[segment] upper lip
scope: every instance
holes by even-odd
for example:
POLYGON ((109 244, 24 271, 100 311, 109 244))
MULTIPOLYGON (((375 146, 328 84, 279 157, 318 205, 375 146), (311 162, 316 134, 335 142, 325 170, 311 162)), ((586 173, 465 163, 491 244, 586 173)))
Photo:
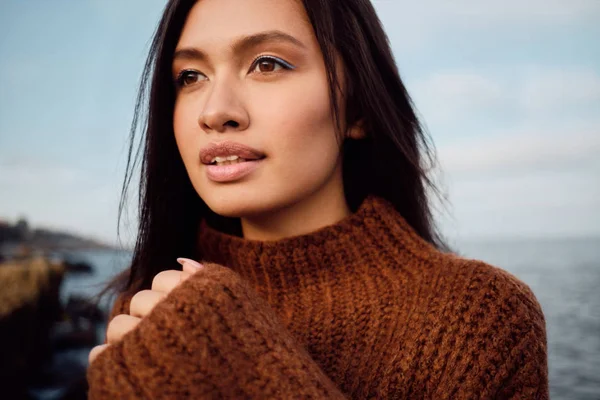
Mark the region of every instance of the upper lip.
POLYGON ((200 150, 200 159, 203 164, 210 164, 215 157, 225 157, 234 155, 247 160, 254 160, 263 158, 264 154, 257 150, 245 145, 236 142, 228 141, 223 141, 225 142, 211 143, 200 150))

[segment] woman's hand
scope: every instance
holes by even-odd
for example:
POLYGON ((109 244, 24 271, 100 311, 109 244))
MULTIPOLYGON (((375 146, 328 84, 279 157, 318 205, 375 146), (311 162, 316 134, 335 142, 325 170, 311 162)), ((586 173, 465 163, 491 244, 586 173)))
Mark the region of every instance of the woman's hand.
POLYGON ((171 292, 174 288, 187 279, 194 273, 200 269, 202 265, 192 260, 181 258, 177 260, 183 266, 182 271, 174 270, 169 270, 161 272, 154 277, 151 290, 144 290, 137 293, 133 296, 130 302, 130 313, 118 315, 111 320, 108 326, 107 333, 107 344, 100 345, 93 348, 88 356, 90 365, 98 355, 111 345, 120 340, 127 333, 134 329, 141 320, 143 318, 150 313, 155 306, 171 292))

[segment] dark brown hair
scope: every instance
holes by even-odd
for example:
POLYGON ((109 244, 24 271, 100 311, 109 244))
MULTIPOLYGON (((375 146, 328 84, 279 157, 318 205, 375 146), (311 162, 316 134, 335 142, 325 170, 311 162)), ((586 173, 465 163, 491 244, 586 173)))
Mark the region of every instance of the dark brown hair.
MULTIPOLYGON (((370 0, 302 0, 320 46, 328 73, 333 114, 339 116, 340 107, 345 107, 345 127, 361 121, 367 138, 343 141, 343 167, 345 196, 351 208, 356 209, 367 195, 373 194, 389 200, 421 237, 441 249, 446 248, 434 227, 428 193, 438 193, 428 176, 428 166, 433 165, 433 152, 420 125, 409 96, 400 78, 387 38, 370 0), (336 73, 336 57, 340 57, 344 70, 344 104, 338 104, 336 93, 341 86, 336 73)), ((153 277, 161 271, 173 267, 175 257, 201 257, 197 252, 196 240, 199 221, 203 218, 211 218, 225 230, 230 229, 231 220, 217 217, 196 193, 189 179, 175 142, 172 120, 176 93, 171 78, 172 57, 188 14, 196 0, 170 0, 166 7, 153 39, 142 77, 131 132, 127 168, 121 200, 120 219, 126 201, 127 191, 141 154, 139 199, 139 229, 131 267, 113 282, 112 289, 133 293, 150 287, 153 277), (135 153, 137 131, 140 127, 144 133, 140 138, 139 147, 135 153)))

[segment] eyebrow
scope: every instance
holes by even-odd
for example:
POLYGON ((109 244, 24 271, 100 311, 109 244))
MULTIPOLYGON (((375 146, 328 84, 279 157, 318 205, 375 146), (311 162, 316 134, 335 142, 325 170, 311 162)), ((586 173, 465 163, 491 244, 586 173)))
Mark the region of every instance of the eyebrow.
MULTIPOLYGON (((237 40, 231 47, 232 51, 235 53, 241 53, 266 42, 285 42, 290 43, 298 47, 305 49, 306 47, 301 41, 286 33, 276 30, 259 33, 243 37, 237 40)), ((191 61, 198 60, 202 61, 208 58, 207 54, 196 48, 182 48, 175 51, 173 58, 173 63, 177 60, 189 60, 191 61)))

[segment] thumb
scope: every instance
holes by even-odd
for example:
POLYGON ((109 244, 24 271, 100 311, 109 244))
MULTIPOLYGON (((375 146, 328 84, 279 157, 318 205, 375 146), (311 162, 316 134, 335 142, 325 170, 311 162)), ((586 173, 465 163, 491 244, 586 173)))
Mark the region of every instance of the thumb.
POLYGON ((193 274, 199 270, 203 268, 203 265, 193 260, 185 258, 179 258, 178 257, 177 262, 182 265, 182 270, 191 274, 193 274))

